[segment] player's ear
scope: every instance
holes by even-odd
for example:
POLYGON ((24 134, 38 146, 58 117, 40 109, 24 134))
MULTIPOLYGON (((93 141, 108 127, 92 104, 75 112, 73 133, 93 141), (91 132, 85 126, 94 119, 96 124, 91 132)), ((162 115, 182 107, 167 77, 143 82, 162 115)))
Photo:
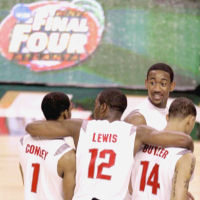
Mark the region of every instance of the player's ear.
POLYGON ((105 113, 107 111, 108 107, 109 106, 105 103, 104 103, 100 105, 100 111, 101 113, 105 113))
POLYGON ((171 81, 173 82, 170 84, 170 91, 171 93, 174 89, 176 85, 175 81, 171 81))
POLYGON ((70 119, 71 117, 71 110, 67 110, 66 108, 65 113, 66 119, 70 119))
POLYGON ((166 117, 167 123, 169 120, 169 114, 167 114, 166 117))
POLYGON ((71 117, 71 111, 70 113, 67 109, 65 110, 61 113, 62 118, 65 119, 70 119, 71 117))
POLYGON ((188 121, 190 122, 187 122, 191 125, 189 126, 193 126, 193 128, 195 123, 196 117, 192 115, 187 116, 189 117, 188 121))
POLYGON ((188 134, 190 134, 193 128, 194 128, 195 122, 195 117, 191 115, 189 115, 182 121, 185 121, 185 132, 188 134))
POLYGON ((61 115, 63 119, 67 119, 66 110, 62 112, 61 115))
POLYGON ((149 80, 145 79, 145 88, 148 89, 148 81, 149 80))

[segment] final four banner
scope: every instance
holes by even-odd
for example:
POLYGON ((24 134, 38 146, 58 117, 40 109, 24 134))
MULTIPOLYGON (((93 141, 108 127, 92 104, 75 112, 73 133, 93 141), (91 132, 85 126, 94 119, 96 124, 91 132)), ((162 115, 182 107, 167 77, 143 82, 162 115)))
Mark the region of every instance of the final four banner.
POLYGON ((200 83, 200 11, 200 1, 182 0, 107 0, 77 0, 55 1, 15 0, 0 0, 0 82, 13 83, 25 83, 69 86, 70 85, 88 87, 117 87, 139 89, 143 88, 147 70, 152 64, 159 62, 163 62, 168 64, 175 70, 176 90, 180 90, 195 89, 200 83))
POLYGON ((39 2, 27 4, 16 4, 9 15, 1 22, 0 34, 5 37, 1 37, 0 44, 2 55, 7 59, 25 66, 34 71, 56 70, 73 66, 79 64, 93 54, 101 39, 104 28, 104 15, 103 10, 99 4, 95 1, 85 1, 75 0, 71 2, 62 2, 55 1, 39 2))

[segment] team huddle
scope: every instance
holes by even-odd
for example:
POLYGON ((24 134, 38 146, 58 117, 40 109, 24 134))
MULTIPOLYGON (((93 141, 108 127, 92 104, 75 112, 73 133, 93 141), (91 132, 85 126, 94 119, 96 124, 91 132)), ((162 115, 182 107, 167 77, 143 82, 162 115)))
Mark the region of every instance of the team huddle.
POLYGON ((72 104, 66 94, 58 92, 52 92, 47 94, 43 99, 41 107, 46 120, 31 122, 26 127, 26 131, 29 133, 20 139, 19 143, 20 159, 20 168, 24 183, 24 196, 26 200, 146 200, 183 200, 194 199, 188 190, 190 180, 193 174, 195 163, 195 157, 192 152, 194 148, 192 139, 190 133, 194 127, 197 111, 192 101, 184 97, 177 98, 169 105, 168 98, 170 92, 175 88, 174 73, 170 66, 163 63, 157 63, 149 68, 145 83, 148 93, 148 98, 133 109, 134 110, 122 119, 122 115, 127 107, 127 96, 117 89, 106 89, 99 93, 95 101, 95 105, 93 113, 94 119, 90 120, 72 119, 71 114, 72 104), (73 138, 75 149, 65 142, 64 138, 69 136, 73 138))

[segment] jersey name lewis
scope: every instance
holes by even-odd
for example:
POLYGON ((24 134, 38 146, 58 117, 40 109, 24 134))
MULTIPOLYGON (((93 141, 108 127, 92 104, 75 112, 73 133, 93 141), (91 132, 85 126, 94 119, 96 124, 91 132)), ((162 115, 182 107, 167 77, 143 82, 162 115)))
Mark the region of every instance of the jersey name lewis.
POLYGON ((117 141, 117 134, 105 133, 93 133, 92 142, 96 142, 100 143, 104 142, 109 143, 116 143, 117 141))

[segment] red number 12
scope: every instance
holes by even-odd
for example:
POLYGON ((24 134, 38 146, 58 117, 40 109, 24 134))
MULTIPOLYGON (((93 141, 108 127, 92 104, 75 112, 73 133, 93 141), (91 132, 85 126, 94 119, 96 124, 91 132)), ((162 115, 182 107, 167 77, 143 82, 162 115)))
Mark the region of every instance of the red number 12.
MULTIPOLYGON (((103 167, 104 168, 109 168, 113 166, 115 162, 116 154, 113 150, 101 150, 99 154, 99 158, 105 158, 106 154, 108 154, 110 155, 108 163, 104 162, 99 165, 98 164, 97 171, 97 176, 96 178, 102 179, 111 180, 111 176, 109 175, 102 174, 103 167)), ((94 178, 95 166, 95 162, 97 158, 98 153, 98 149, 90 149, 89 151, 91 154, 91 159, 89 164, 88 173, 88 177, 90 178, 94 178)))

